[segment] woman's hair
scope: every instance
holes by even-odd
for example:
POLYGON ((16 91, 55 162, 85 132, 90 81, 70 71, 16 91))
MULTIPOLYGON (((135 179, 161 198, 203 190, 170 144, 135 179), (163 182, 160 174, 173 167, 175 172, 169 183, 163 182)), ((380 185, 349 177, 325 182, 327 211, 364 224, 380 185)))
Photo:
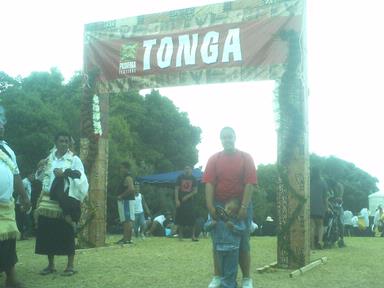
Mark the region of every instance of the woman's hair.
POLYGON ((56 142, 59 138, 60 137, 68 137, 69 140, 72 141, 72 137, 71 136, 68 132, 64 131, 60 131, 56 133, 54 140, 56 142))

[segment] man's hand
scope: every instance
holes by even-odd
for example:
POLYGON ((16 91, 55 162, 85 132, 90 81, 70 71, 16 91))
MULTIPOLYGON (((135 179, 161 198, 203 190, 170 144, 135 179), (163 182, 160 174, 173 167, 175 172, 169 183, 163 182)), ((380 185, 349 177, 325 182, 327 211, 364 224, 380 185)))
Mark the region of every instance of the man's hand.
POLYGON ((65 170, 63 174, 63 177, 69 177, 73 179, 80 179, 81 175, 81 172, 77 170, 73 170, 69 168, 65 170))
POLYGON ((243 219, 243 220, 247 218, 247 208, 243 206, 241 206, 240 210, 239 208, 238 217, 237 215, 238 219, 243 219))
POLYGON ((181 204, 179 200, 176 200, 176 206, 177 208, 180 207, 180 203, 181 204))

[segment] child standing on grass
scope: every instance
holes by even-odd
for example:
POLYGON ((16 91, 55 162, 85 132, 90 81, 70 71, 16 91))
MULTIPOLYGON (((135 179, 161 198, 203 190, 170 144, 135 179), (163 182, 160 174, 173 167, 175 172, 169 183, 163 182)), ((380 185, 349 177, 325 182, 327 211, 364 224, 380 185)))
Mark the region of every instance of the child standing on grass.
POLYGON ((205 230, 211 233, 213 244, 213 246, 217 256, 217 261, 219 265, 221 286, 223 288, 236 288, 237 286, 236 280, 239 260, 239 250, 241 234, 245 231, 246 227, 243 220, 239 220, 236 216, 240 207, 240 198, 231 198, 224 206, 220 205, 216 205, 216 214, 214 218, 209 217, 205 225, 205 230))

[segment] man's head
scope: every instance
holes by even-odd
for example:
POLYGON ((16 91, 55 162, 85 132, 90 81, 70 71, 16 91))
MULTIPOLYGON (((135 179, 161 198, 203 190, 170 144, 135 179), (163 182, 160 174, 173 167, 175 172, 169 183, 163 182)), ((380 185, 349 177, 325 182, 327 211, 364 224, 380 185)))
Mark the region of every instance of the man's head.
POLYGON ((188 165, 186 166, 185 166, 184 170, 184 174, 188 176, 191 176, 192 174, 192 167, 188 165))
POLYGON ((64 155, 68 150, 71 144, 71 137, 69 133, 65 132, 58 132, 55 137, 55 145, 57 150, 59 154, 64 155))
POLYGON ((235 147, 236 135, 234 129, 230 127, 225 127, 221 130, 220 135, 220 139, 225 152, 231 153, 235 151, 235 147))
POLYGON ((136 180, 134 182, 134 186, 135 194, 138 195, 136 194, 140 193, 140 182, 136 180))

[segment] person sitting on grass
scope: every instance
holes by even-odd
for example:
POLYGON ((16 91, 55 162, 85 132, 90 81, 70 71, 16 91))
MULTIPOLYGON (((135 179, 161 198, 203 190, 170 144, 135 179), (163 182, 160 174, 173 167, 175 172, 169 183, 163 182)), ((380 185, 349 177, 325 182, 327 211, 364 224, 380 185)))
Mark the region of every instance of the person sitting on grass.
POLYGON ((161 214, 154 218, 152 222, 149 226, 149 230, 147 232, 147 236, 155 236, 160 237, 165 236, 165 230, 168 226, 169 229, 172 226, 173 222, 172 214, 168 211, 163 214, 161 214))
POLYGON ((236 279, 237 275, 239 259, 239 251, 241 235, 246 230, 245 222, 237 218, 238 211, 240 207, 240 198, 232 198, 226 203, 224 207, 219 205, 216 208, 216 214, 211 219, 210 215, 205 225, 205 230, 211 232, 213 244, 220 275, 220 287, 225 288, 233 288, 237 287, 236 279))

